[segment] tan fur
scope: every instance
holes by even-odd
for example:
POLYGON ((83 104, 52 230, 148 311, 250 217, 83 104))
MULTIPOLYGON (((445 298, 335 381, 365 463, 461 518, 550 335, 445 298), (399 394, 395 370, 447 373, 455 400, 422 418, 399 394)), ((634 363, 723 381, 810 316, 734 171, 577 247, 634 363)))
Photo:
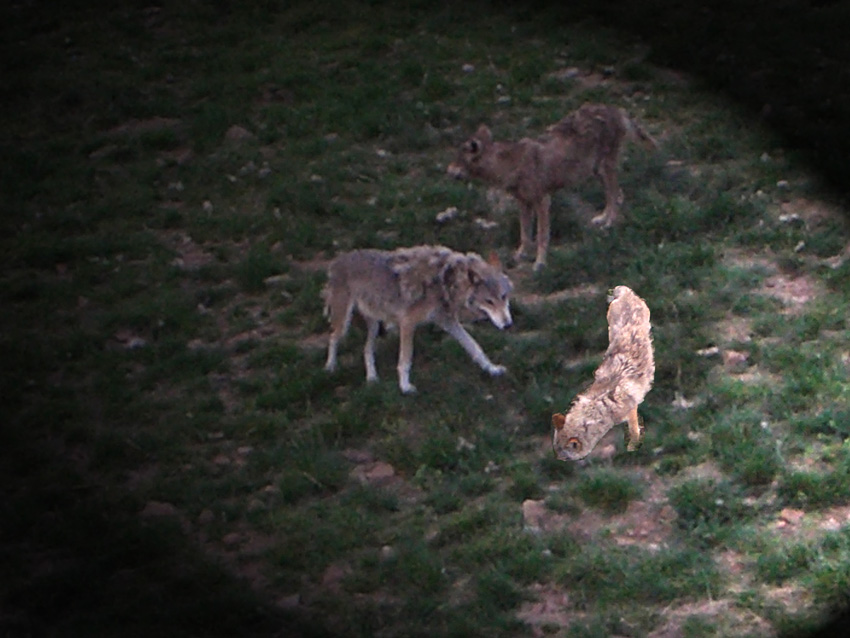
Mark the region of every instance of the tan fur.
POLYGON ((626 286, 619 286, 614 289, 607 315, 609 327, 609 346, 595 374, 591 387, 576 398, 568 414, 553 414, 552 421, 554 432, 553 445, 557 457, 562 460, 577 460, 586 457, 606 433, 617 423, 628 422, 628 451, 636 451, 641 441, 642 429, 638 420, 637 408, 652 386, 655 369, 651 336, 650 312, 645 302, 626 286))
POLYGON ((479 366, 491 375, 504 374, 505 368, 492 363, 478 344, 460 323, 460 313, 471 312, 477 317, 486 316, 501 330, 512 324, 509 306, 509 296, 512 286, 497 260, 486 262, 476 253, 460 253, 441 246, 417 246, 393 251, 357 250, 339 255, 329 266, 329 280, 323 292, 331 328, 326 369, 332 372, 336 367, 338 343, 347 331, 353 311, 357 309, 367 323, 367 334, 364 355, 368 382, 377 380, 374 356, 374 347, 380 322, 398 325, 400 336, 398 371, 400 389, 406 394, 416 390, 409 380, 409 373, 412 362, 414 330, 419 323, 430 322, 437 324, 455 338, 479 366))
POLYGON ((531 251, 534 216, 537 220, 535 271, 545 266, 550 236, 550 208, 551 194, 564 187, 573 187, 592 176, 597 176, 602 182, 605 193, 605 209, 592 220, 597 226, 608 227, 617 220, 623 197, 617 178, 617 165, 622 144, 625 139, 637 140, 653 148, 658 147, 654 139, 632 120, 622 108, 601 104, 586 104, 549 128, 545 134, 535 139, 526 138, 513 142, 495 142, 488 127, 482 124, 476 133, 463 144, 456 159, 448 168, 448 174, 458 179, 467 178, 479 179, 500 187, 515 197, 520 205, 520 244, 514 256, 519 260, 531 251))

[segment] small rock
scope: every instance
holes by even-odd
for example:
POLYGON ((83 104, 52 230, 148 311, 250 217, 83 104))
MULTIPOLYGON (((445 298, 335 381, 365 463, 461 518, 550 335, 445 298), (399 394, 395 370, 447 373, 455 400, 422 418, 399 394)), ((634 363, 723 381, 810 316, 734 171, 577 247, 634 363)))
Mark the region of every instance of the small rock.
POLYGON ((300 593, 296 593, 287 596, 283 596, 277 599, 277 605, 280 609, 287 610, 292 610, 297 608, 301 603, 301 598, 300 593))
POLYGON ((741 367, 746 365, 750 354, 747 352, 732 350, 727 350, 722 352, 722 355, 724 366, 728 368, 734 368, 741 367))
POLYGON ((548 511, 543 500, 526 499, 522 504, 523 527, 525 531, 533 533, 538 533, 542 531, 543 523, 548 511))
POLYGON ((436 215, 436 221, 439 223, 444 223, 449 221, 457 217, 459 212, 457 208, 453 206, 448 208, 447 208, 436 215))
POLYGON ((471 73, 475 70, 475 66, 474 65, 469 63, 466 63, 461 66, 463 72, 467 73, 471 73))
POLYGON ((508 104, 512 101, 510 96, 502 95, 504 96, 499 96, 496 101, 496 103, 501 105, 508 104))
POLYGON ((225 535, 222 539, 222 543, 228 548, 232 548, 238 545, 242 542, 242 537, 241 533, 237 532, 232 532, 225 535))
POLYGON ((147 518, 169 516, 178 516, 178 509, 172 503, 153 501, 149 501, 140 513, 143 518, 147 518))
POLYGON ((779 520, 792 525, 797 525, 801 522, 805 515, 805 512, 801 510, 790 508, 784 508, 779 515, 779 520))
POLYGON ((397 554, 396 550, 392 547, 388 545, 384 545, 380 551, 380 557, 382 561, 386 561, 395 558, 397 554))
POLYGON ((378 460, 377 462, 360 465, 352 471, 351 476, 362 483, 375 484, 380 484, 388 482, 395 476, 395 469, 389 464, 378 460))
POLYGON ((487 220, 483 218, 479 217, 474 220, 475 225, 484 230, 489 230, 498 226, 498 222, 487 220))
POLYGON ((205 200, 202 205, 202 207, 203 211, 207 213, 211 213, 214 211, 214 207, 210 200, 205 200))
POLYGON ((225 139, 230 142, 243 142, 254 138, 254 135, 244 127, 237 125, 233 125, 225 132, 225 139))
POLYGON ((198 523, 202 525, 208 525, 214 522, 215 516, 211 509, 205 509, 198 515, 198 523))
POLYGON ((789 181, 784 179, 782 180, 777 181, 776 186, 781 189, 787 189, 789 186, 789 181))

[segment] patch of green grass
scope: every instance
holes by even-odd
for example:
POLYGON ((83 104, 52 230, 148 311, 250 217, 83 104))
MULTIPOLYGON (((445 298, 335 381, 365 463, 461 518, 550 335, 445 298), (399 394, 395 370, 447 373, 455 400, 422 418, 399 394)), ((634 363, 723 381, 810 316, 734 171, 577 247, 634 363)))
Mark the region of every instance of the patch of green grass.
POLYGON ((640 497, 642 491, 638 483, 632 478, 615 471, 599 469, 582 476, 573 490, 587 505, 598 508, 610 513, 620 513, 625 511, 630 502, 640 497))
POLYGON ((731 541, 742 525, 757 513, 744 503, 738 487, 727 481, 717 481, 710 479, 690 479, 671 488, 668 492, 670 502, 677 512, 676 524, 685 539, 698 547, 712 547, 731 541))

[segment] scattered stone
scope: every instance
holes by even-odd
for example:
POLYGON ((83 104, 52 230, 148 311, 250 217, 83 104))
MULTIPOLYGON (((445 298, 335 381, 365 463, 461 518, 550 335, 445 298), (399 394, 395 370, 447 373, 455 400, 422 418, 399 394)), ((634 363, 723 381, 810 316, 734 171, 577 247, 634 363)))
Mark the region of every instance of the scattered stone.
POLYGON ((395 469, 389 464, 382 461, 360 465, 351 472, 351 476, 355 479, 364 484, 369 484, 378 485, 390 482, 395 476, 395 469))
POLYGON ((202 208, 205 213, 211 213, 214 211, 214 207, 210 200, 205 200, 202 205, 202 208))
POLYGON ((339 592, 341 589, 341 582, 352 570, 346 565, 333 564, 328 566, 323 575, 321 581, 322 587, 332 592, 339 592))
POLYGON ((494 228, 498 226, 498 222, 487 220, 483 218, 479 217, 474 220, 475 225, 484 230, 489 230, 494 228))
POLYGON ((140 516, 144 518, 167 517, 178 516, 179 512, 176 506, 170 503, 155 501, 149 501, 140 513, 140 516))
POLYGON ((805 515, 805 512, 801 510, 790 508, 784 508, 779 515, 779 520, 787 524, 795 525, 799 525, 805 515))
POLYGON ((227 534, 222 538, 222 542, 225 546, 229 548, 233 548, 241 544, 242 540, 242 534, 238 532, 232 532, 227 534))
POLYGON ((471 450, 469 451, 475 450, 476 446, 472 442, 468 441, 464 436, 458 436, 458 442, 456 447, 456 451, 460 452, 464 450, 471 450))
POLYGON ((436 215, 436 221, 439 223, 445 223, 457 217, 459 213, 458 208, 453 206, 448 208, 447 208, 436 215))
POLYGON ((383 545, 380 551, 380 557, 382 561, 386 561, 391 560, 395 558, 397 554, 396 550, 391 546, 387 545, 383 545))
POLYGON ((369 463, 374 461, 374 456, 369 450, 346 449, 341 452, 343 457, 350 462, 357 464, 369 463))
POLYGON ((789 184, 788 180, 783 179, 778 181, 777 180, 776 186, 781 189, 785 189, 789 188, 789 184))
POLYGON ((215 519, 215 516, 211 509, 206 508, 200 513, 198 517, 198 523, 205 526, 213 523, 215 519))
POLYGON ((547 515, 547 509, 544 501, 540 500, 526 499, 522 504, 523 528, 525 531, 536 534, 542 531, 544 521, 547 515))
POLYGON ((704 348, 696 351, 697 356, 712 356, 716 355, 720 353, 719 347, 715 346, 709 346, 711 347, 704 348))
POLYGON ((257 175, 260 179, 264 179, 272 173, 272 170, 266 161, 257 173, 257 175))
POLYGON ((749 358, 749 353, 747 352, 732 350, 725 350, 722 354, 723 363, 726 368, 738 368, 746 366, 749 358))
POLYGON ((292 610, 297 608, 301 603, 301 597, 300 593, 296 593, 286 596, 282 596, 277 599, 276 603, 278 608, 285 610, 292 610))
POLYGON ((467 73, 471 73, 475 70, 475 66, 474 65, 469 63, 466 63, 461 66, 463 72, 467 73))
POLYGON ((508 104, 512 101, 510 96, 502 95, 504 96, 499 96, 496 101, 496 103, 502 105, 508 104))
POLYGON ((229 142, 242 142, 253 139, 254 135, 244 127, 237 125, 233 125, 225 132, 225 140, 229 142))

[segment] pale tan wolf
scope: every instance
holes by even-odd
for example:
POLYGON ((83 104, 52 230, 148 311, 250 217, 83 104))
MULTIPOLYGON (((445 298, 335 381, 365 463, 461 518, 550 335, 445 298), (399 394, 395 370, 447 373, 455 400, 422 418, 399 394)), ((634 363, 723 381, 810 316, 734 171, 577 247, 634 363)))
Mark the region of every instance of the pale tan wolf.
POLYGON ((325 313, 332 325, 325 370, 332 371, 336 369, 338 343, 347 331, 355 307, 366 321, 367 333, 364 354, 367 381, 377 381, 374 350, 380 322, 398 325, 400 336, 398 367, 399 387, 403 393, 416 392, 409 378, 412 361, 414 330, 419 323, 433 322, 457 340, 464 349, 483 370, 494 376, 504 374, 504 366, 493 364, 479 345, 460 323, 461 314, 470 312, 476 317, 487 316, 498 329, 505 329, 512 325, 509 301, 512 285, 495 257, 489 263, 474 253, 460 253, 441 246, 426 245, 389 251, 371 250, 357 250, 338 255, 329 266, 329 278, 323 293, 326 302, 325 313))
POLYGON ((551 421, 554 428, 553 445, 557 457, 562 460, 578 460, 588 455, 600 440, 614 425, 628 421, 627 442, 629 451, 635 451, 641 442, 642 429, 638 419, 637 408, 653 385, 655 368, 651 336, 650 312, 645 302, 626 286, 617 286, 613 291, 607 314, 609 329, 609 345, 602 362, 595 372, 593 384, 576 398, 568 414, 554 414, 551 421))
POLYGON ((576 185, 594 175, 601 179, 605 194, 605 209, 591 221, 605 228, 616 222, 624 198, 617 179, 617 165, 622 144, 625 139, 640 141, 649 147, 656 148, 658 143, 619 107, 600 104, 586 104, 548 128, 546 133, 535 139, 523 138, 514 142, 495 142, 489 128, 482 124, 476 133, 462 145, 455 161, 450 164, 447 171, 450 176, 460 179, 471 178, 480 179, 503 189, 516 198, 520 206, 520 244, 515 254, 518 261, 532 250, 533 221, 536 214, 537 224, 535 271, 545 266, 550 236, 550 210, 551 194, 564 187, 576 185))

